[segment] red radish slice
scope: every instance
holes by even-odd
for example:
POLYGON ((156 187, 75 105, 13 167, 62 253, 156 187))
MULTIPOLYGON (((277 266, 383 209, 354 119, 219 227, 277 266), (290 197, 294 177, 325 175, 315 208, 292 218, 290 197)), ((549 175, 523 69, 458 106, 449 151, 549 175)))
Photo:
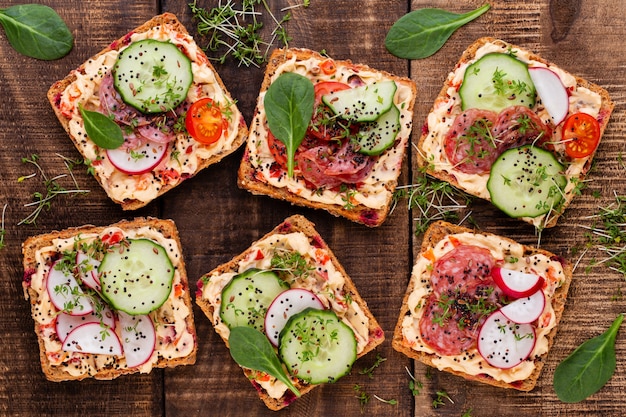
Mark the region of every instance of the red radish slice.
POLYGON ((503 306, 500 310, 508 319, 516 323, 530 323, 538 319, 545 307, 546 301, 543 291, 539 290, 532 295, 518 299, 507 305, 503 306))
POLYGON ((83 252, 77 252, 76 261, 78 268, 79 272, 79 276, 84 284, 90 288, 99 291, 101 290, 101 287, 98 274, 98 267, 100 263, 99 261, 92 258, 83 252))
POLYGON ((506 318, 501 311, 497 310, 491 314, 483 324, 478 335, 478 350, 482 357, 492 366, 502 369, 508 369, 516 366, 528 358, 535 346, 535 329, 529 324, 521 324, 515 323, 506 318))
POLYGON ((122 346, 119 339, 114 330, 99 323, 86 323, 76 328, 70 332, 63 343, 63 351, 97 354, 112 355, 120 356, 122 353, 122 346))
POLYGON ((324 305, 314 293, 306 289, 294 288, 280 293, 271 303, 266 313, 264 326, 267 337, 277 347, 280 333, 291 316, 300 312, 307 308, 324 309, 324 305))
POLYGON ((71 315, 86 315, 93 312, 93 305, 90 299, 85 294, 72 274, 67 274, 63 271, 57 268, 59 261, 56 261, 52 266, 48 274, 46 284, 46 288, 52 303, 57 309, 71 315))
POLYGON ((156 332, 151 318, 147 315, 142 315, 132 316, 120 311, 118 313, 125 359, 128 367, 133 368, 141 365, 147 362, 154 352, 156 343, 156 332))
POLYGON ((529 69, 529 73, 534 84, 538 95, 546 109, 552 118, 555 125, 560 124, 566 117, 569 111, 569 97, 567 91, 558 75, 550 69, 543 67, 534 67, 529 69))
POLYGON ((536 274, 526 273, 505 268, 496 267, 492 269, 492 276, 498 287, 507 295, 514 298, 519 298, 526 297, 533 294, 538 290, 543 287, 544 279, 536 274))
POLYGON ((71 331, 80 326, 87 323, 101 323, 108 327, 113 328, 115 324, 115 321, 113 313, 107 306, 103 306, 103 308, 99 313, 93 312, 89 314, 81 316, 74 316, 64 313, 58 314, 55 320, 55 327, 58 338, 63 342, 71 331))
POLYGON ((111 163, 119 170, 127 174, 134 175, 149 172, 160 163, 166 154, 169 145, 148 141, 134 149, 129 149, 119 148, 105 151, 111 163))

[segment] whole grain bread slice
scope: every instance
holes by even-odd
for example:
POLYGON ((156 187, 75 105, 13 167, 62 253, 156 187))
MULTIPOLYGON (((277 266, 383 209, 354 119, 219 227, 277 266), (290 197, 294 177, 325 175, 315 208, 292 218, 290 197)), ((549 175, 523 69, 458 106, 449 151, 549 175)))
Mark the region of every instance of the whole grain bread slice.
MULTIPOLYGON (((31 278, 39 266, 37 254, 42 248, 51 246, 54 239, 75 239, 82 235, 94 233, 101 234, 105 229, 113 227, 128 231, 146 227, 168 239, 172 239, 175 243, 179 255, 177 270, 180 275, 180 287, 175 291, 180 291, 178 298, 183 301, 189 312, 184 321, 185 328, 193 337, 193 347, 186 356, 169 358, 159 355, 157 361, 151 368, 170 368, 182 365, 193 365, 196 360, 197 343, 194 319, 187 275, 177 228, 172 220, 166 220, 149 217, 145 218, 140 217, 132 220, 124 220, 108 226, 100 226, 86 225, 47 233, 27 238, 22 245, 24 274, 23 287, 25 298, 30 301, 32 316, 41 315, 40 307, 43 298, 31 286, 31 278)), ((44 332, 51 332, 50 327, 39 325, 36 320, 34 328, 39 347, 40 359, 43 372, 46 378, 51 381, 58 382, 72 380, 80 380, 91 377, 102 380, 108 380, 116 378, 122 375, 140 372, 140 368, 132 368, 115 366, 118 362, 115 358, 109 365, 100 369, 95 373, 70 374, 58 366, 52 364, 49 357, 44 339, 44 332)), ((95 359, 99 355, 87 354, 82 355, 89 360, 95 359)), ((60 252, 51 258, 47 255, 47 261, 51 261, 55 257, 62 257, 60 252)), ((172 325, 171 321, 154 324, 172 325)), ((163 343, 158 339, 156 343, 163 343)))
MULTIPOLYGON (((317 248, 325 250, 335 268, 345 279, 343 288, 345 293, 349 295, 351 302, 356 303, 368 318, 369 339, 367 344, 358 355, 358 359, 374 349, 384 341, 384 332, 370 311, 364 299, 360 296, 354 283, 348 275, 334 254, 316 230, 314 224, 301 215, 295 215, 286 219, 259 240, 263 240, 274 235, 301 232, 305 234, 310 242, 317 248)), ((252 377, 254 371, 242 367, 244 373, 257 389, 259 397, 263 400, 267 407, 273 410, 279 410, 289 405, 296 398, 289 390, 280 398, 273 398, 260 386, 254 383, 252 377)), ((228 262, 217 267, 200 278, 198 282, 198 289, 202 288, 204 283, 211 276, 237 271, 239 262, 247 258, 253 249, 249 248, 228 262)), ((215 327, 216 323, 213 318, 216 310, 220 306, 211 303, 208 299, 202 296, 200 291, 196 297, 196 302, 215 327)), ((299 380, 295 385, 303 395, 319 385, 307 384, 299 380)), ((227 346, 229 340, 223 339, 227 346)))
MULTIPOLYGON (((476 192, 463 186, 455 175, 454 171, 450 172, 446 170, 438 169, 432 161, 430 156, 424 149, 424 142, 428 139, 430 132, 427 118, 418 142, 417 162, 420 167, 426 170, 427 174, 447 182, 467 193, 476 196, 476 192)), ((474 59, 477 51, 487 43, 491 43, 498 46, 498 52, 506 53, 510 50, 517 50, 528 52, 530 59, 546 65, 550 68, 559 68, 556 64, 547 60, 536 54, 521 47, 502 40, 490 37, 484 37, 477 40, 466 49, 455 66, 455 70, 474 59)), ((598 94, 601 99, 599 113, 597 118, 600 128, 600 142, 607 127, 610 117, 615 105, 611 99, 607 90, 600 86, 578 76, 572 75, 575 80, 575 89, 584 88, 598 94)), ((576 186, 565 194, 563 203, 547 217, 541 227, 549 228, 555 226, 561 216, 576 194, 576 186)), ((437 106, 448 98, 450 89, 458 89, 454 75, 454 71, 451 71, 446 79, 431 109, 431 114, 437 106)), ((581 184, 591 167, 598 147, 596 147, 586 161, 579 175, 570 182, 581 184)), ((532 219, 524 219, 522 220, 532 223, 532 219)), ((551 129, 556 129, 554 125, 549 125, 551 129)))
MULTIPOLYGON (((166 25, 182 35, 189 35, 187 30, 173 13, 164 13, 154 17, 113 42, 88 60, 61 80, 55 82, 48 90, 47 97, 59 121, 79 152, 85 157, 81 143, 87 139, 73 135, 69 127, 69 118, 63 114, 60 99, 61 95, 66 88, 77 79, 76 73, 85 73, 85 64, 112 50, 118 50, 129 44, 131 35, 135 33, 144 33, 154 28, 166 25)), ((207 157, 199 159, 197 167, 193 173, 177 182, 165 182, 158 191, 158 197, 180 184, 184 180, 194 176, 199 172, 211 165, 220 161, 225 157, 236 151, 246 140, 248 132, 247 126, 242 116, 240 120, 229 121, 239 127, 237 136, 230 148, 222 150, 207 157)), ((108 188, 105 184, 103 176, 97 172, 93 175, 113 201, 119 204, 125 210, 135 210, 151 203, 137 199, 126 199, 119 201, 109 193, 108 188)), ((228 98, 232 106, 236 105, 221 78, 200 47, 198 49, 198 65, 205 66, 213 73, 215 81, 228 98)))
MULTIPOLYGON (((251 126, 250 136, 246 150, 241 162, 238 174, 238 184, 240 188, 245 189, 257 195, 265 195, 278 199, 284 200, 296 205, 324 210, 335 216, 341 217, 373 227, 379 226, 385 221, 391 206, 393 193, 396 187, 402 164, 388 167, 393 173, 388 180, 381 183, 380 187, 388 191, 386 200, 380 208, 372 208, 355 201, 351 201, 348 195, 341 204, 334 204, 312 200, 303 196, 299 193, 288 190, 287 187, 277 187, 267 182, 259 173, 251 163, 250 146, 256 146, 252 140, 267 141, 267 135, 263 135, 253 126, 268 125, 264 111, 260 111, 261 101, 260 96, 251 126)), ((328 58, 314 51, 301 48, 275 49, 268 62, 263 81, 261 85, 260 93, 266 92, 274 78, 279 67, 284 63, 294 58, 300 62, 312 59, 322 62, 328 58)), ((410 89, 410 95, 407 99, 404 108, 412 116, 417 89, 414 82, 408 78, 397 76, 385 71, 377 70, 363 64, 356 64, 348 60, 333 60, 338 72, 342 69, 348 69, 358 75, 359 71, 373 71, 379 73, 387 80, 392 80, 410 89)), ((404 158, 409 137, 396 138, 394 145, 385 151, 381 157, 387 154, 397 154, 404 158)), ((412 123, 412 120, 402 120, 402 123, 412 123)))
MULTIPOLYGON (((554 342, 560 320, 563 313, 572 277, 572 266, 561 257, 543 249, 522 245, 524 258, 539 254, 543 255, 556 262, 561 263, 563 270, 562 281, 555 291, 551 301, 556 323, 546 336, 548 343, 548 348, 546 352, 538 357, 528 359, 534 361, 534 368, 531 375, 522 380, 507 382, 495 379, 484 373, 472 374, 448 368, 444 368, 440 370, 471 380, 499 387, 527 391, 531 391, 536 385, 550 349, 554 342)), ((415 289, 418 279, 430 279, 430 277, 417 277, 412 274, 400 310, 399 318, 392 339, 392 347, 397 351, 430 366, 437 367, 432 360, 439 358, 438 354, 415 350, 403 335, 403 319, 411 314, 408 305, 409 298, 415 289)), ((448 223, 444 221, 436 221, 425 232, 419 256, 426 254, 430 251, 443 239, 450 235, 462 233, 471 233, 494 237, 505 244, 518 245, 518 243, 510 239, 485 232, 478 231, 448 223)))

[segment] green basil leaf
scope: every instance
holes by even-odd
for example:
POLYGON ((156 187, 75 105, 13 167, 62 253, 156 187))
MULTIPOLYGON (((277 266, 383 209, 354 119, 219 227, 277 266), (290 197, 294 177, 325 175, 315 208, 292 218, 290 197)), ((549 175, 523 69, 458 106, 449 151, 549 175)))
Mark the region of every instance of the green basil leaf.
POLYGON ((73 36, 63 20, 53 9, 47 6, 38 4, 26 4, 13 6, 5 9, 0 9, 0 23, 4 28, 8 40, 12 47, 20 53, 27 56, 43 60, 53 60, 65 56, 73 47, 73 36))
POLYGON ((287 385, 290 390, 299 398, 301 394, 288 377, 274 349, 265 335, 258 331, 252 328, 244 326, 231 328, 228 342, 231 355, 236 362, 241 366, 266 373, 276 378, 287 385))
POLYGON ((601 389, 614 374, 616 365, 615 343, 617 334, 624 317, 621 313, 615 320, 607 331, 600 335, 586 341, 577 348, 555 368, 553 385, 558 398, 562 401, 568 403, 580 402, 601 389))
POLYGON ((104 114, 94 111, 89 111, 79 106, 80 113, 83 119, 85 130, 90 139, 100 147, 106 149, 115 149, 120 147, 124 142, 123 134, 120 126, 104 114))
POLYGON ((442 9, 430 8, 418 9, 403 16, 392 25, 385 39, 385 45, 389 52, 400 58, 409 59, 421 59, 432 55, 440 49, 454 32, 460 27, 482 15, 491 7, 488 3, 466 14, 457 14, 442 9))
POLYGON ((294 156, 297 149, 304 137, 313 115, 314 107, 314 89, 312 81, 301 75, 294 73, 282 73, 269 87, 264 98, 264 105, 269 128, 273 135, 285 145, 287 153, 288 176, 293 177, 294 156))

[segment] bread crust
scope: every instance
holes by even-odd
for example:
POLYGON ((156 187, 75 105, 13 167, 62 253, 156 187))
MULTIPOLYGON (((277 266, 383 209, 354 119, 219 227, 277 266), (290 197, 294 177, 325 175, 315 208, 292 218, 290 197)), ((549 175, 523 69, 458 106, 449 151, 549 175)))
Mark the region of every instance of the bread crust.
MULTIPOLYGON (((523 245, 524 257, 540 254, 552 259, 556 259, 562 264, 564 272, 564 278, 561 285, 557 288, 552 299, 552 306, 554 310, 556 324, 546 336, 548 343, 548 348, 546 353, 534 359, 534 370, 529 377, 521 381, 506 382, 497 380, 486 374, 473 375, 448 368, 443 369, 443 371, 471 380, 499 387, 524 391, 531 391, 536 385, 547 356, 552 345, 558 329, 558 325, 563 312, 572 278, 572 266, 562 258, 545 250, 523 245)), ((402 330, 404 318, 410 313, 408 305, 409 297, 416 287, 416 279, 411 277, 401 307, 398 321, 394 330, 392 341, 392 346, 395 350, 432 367, 437 367, 433 362, 439 355, 413 350, 404 337, 402 330)), ((438 221, 433 223, 425 233, 421 248, 421 254, 428 252, 440 241, 450 235, 461 233, 472 233, 495 237, 505 242, 517 245, 518 243, 510 239, 495 235, 490 233, 477 231, 448 223, 444 221, 438 221)))
MULTIPOLYGON (((358 354, 357 359, 365 355, 374 349, 384 341, 384 332, 370 311, 366 303, 359 294, 355 285, 326 243, 315 229, 315 225, 302 215, 295 215, 286 219, 267 234, 253 243, 251 247, 260 241, 277 234, 285 234, 295 232, 303 232, 315 246, 326 251, 333 265, 345 278, 344 287, 345 292, 351 295, 352 302, 357 304, 363 311, 369 320, 369 340, 363 351, 358 354)), ((259 396, 264 402, 267 407, 273 410, 279 410, 289 405, 296 398, 288 390, 283 397, 278 399, 270 397, 264 389, 253 382, 259 396)), ((216 274, 221 274, 237 271, 239 262, 245 259, 253 249, 249 248, 228 262, 217 267, 199 279, 198 288, 202 288, 202 282, 210 276, 216 274)), ((206 315, 214 326, 213 317, 216 307, 199 292, 196 298, 196 303, 206 315)), ((303 395, 319 385, 306 384, 299 380, 295 385, 303 395)), ((250 377, 254 372, 242 367, 244 374, 252 381, 250 377)), ((223 339, 227 347, 229 340, 223 339)))
MULTIPOLYGON (((478 195, 460 184, 454 174, 443 170, 436 170, 429 160, 424 149, 424 143, 430 134, 427 120, 418 142, 417 160, 419 167, 424 168, 429 175, 449 183, 467 193, 473 195, 478 195)), ((557 65, 521 47, 493 37, 484 37, 477 40, 464 51, 454 69, 458 68, 463 64, 473 60, 478 50, 487 43, 492 43, 498 45, 502 48, 502 52, 506 52, 510 48, 528 52, 531 60, 537 61, 551 67, 558 68, 557 65)), ((588 89, 600 95, 601 103, 598 119, 600 127, 600 142, 608 123, 615 104, 611 99, 607 90, 578 76, 573 76, 576 81, 576 86, 588 89)), ((568 192, 565 196, 564 203, 560 209, 553 214, 543 226, 547 228, 554 227, 565 210, 575 196, 576 192, 568 192)), ((430 111, 434 110, 436 104, 446 98, 448 89, 453 87, 453 72, 451 72, 445 82, 430 111)), ((592 164, 594 156, 598 148, 597 146, 585 163, 581 173, 575 180, 582 183, 592 164)), ((532 224, 532 220, 522 219, 526 221, 532 224)))
MULTIPOLYGON (((184 357, 170 359, 160 356, 152 368, 170 368, 182 365, 193 365, 196 360, 197 342, 193 312, 187 276, 178 232, 173 220, 164 220, 151 217, 144 218, 140 217, 132 220, 124 220, 108 226, 100 226, 86 225, 47 233, 27 238, 22 244, 24 275, 23 287, 25 298, 30 301, 32 313, 36 314, 36 306, 40 301, 37 293, 30 285, 30 277, 38 265, 36 257, 37 251, 44 247, 50 246, 55 239, 64 239, 77 237, 82 234, 99 233, 110 227, 117 227, 123 230, 128 231, 143 227, 148 227, 157 231, 166 238, 173 239, 176 243, 180 256, 178 269, 180 276, 182 288, 182 299, 189 311, 189 315, 185 319, 186 330, 193 336, 194 347, 192 351, 184 357)), ((64 371, 58 367, 52 365, 46 354, 46 347, 42 335, 45 330, 35 321, 34 329, 38 341, 42 371, 47 379, 54 382, 59 382, 71 380, 80 380, 91 377, 101 380, 110 380, 126 374, 131 374, 139 372, 138 368, 118 368, 114 366, 103 369, 92 375, 86 373, 76 376, 64 371)), ((83 354, 83 356, 92 357, 98 355, 83 354)))
MULTIPOLYGON (((79 152, 86 157, 79 142, 82 138, 76 138, 70 131, 69 120, 63 113, 59 102, 61 93, 77 79, 76 73, 84 73, 87 62, 94 60, 100 56, 112 50, 118 50, 128 44, 131 35, 135 33, 144 33, 156 27, 164 25, 170 26, 177 32, 184 35, 190 34, 173 13, 164 13, 154 17, 113 42, 88 60, 75 70, 70 72, 66 77, 52 84, 47 93, 47 97, 57 118, 79 152)), ((175 183, 166 183, 159 190, 157 198, 178 185, 184 180, 192 177, 202 170, 215 163, 237 150, 246 140, 248 133, 247 125, 241 116, 241 120, 231 121, 238 124, 238 133, 231 148, 212 155, 207 158, 199 158, 197 168, 190 176, 175 183)), ((152 201, 142 201, 138 199, 125 199, 121 201, 116 200, 108 191, 101 175, 94 175, 98 183, 102 186, 113 201, 121 206, 123 210, 136 210, 148 204, 152 201)), ((216 82, 232 103, 235 103, 219 75, 202 50, 198 48, 198 53, 201 58, 202 64, 207 66, 213 72, 216 82)))
MULTIPOLYGON (((370 208, 362 204, 356 203, 352 207, 315 201, 289 191, 286 187, 276 187, 259 178, 256 170, 250 162, 249 150, 247 147, 238 172, 238 186, 257 195, 264 195, 289 202, 295 205, 324 210, 337 217, 343 217, 355 222, 374 227, 381 225, 387 217, 392 201, 392 195, 395 190, 401 167, 397 166, 394 177, 381 186, 387 189, 389 193, 384 205, 378 209, 370 208)), ((260 90, 261 94, 268 89, 279 66, 295 56, 298 61, 303 61, 313 58, 322 61, 327 58, 314 51, 300 48, 274 50, 268 62, 265 74, 260 90)), ((338 68, 343 67, 352 68, 355 72, 362 71, 374 71, 395 82, 410 87, 411 95, 407 108, 412 116, 417 89, 414 82, 408 78, 400 77, 387 72, 373 69, 366 65, 352 63, 350 60, 333 60, 338 68)), ((396 140, 395 144, 383 153, 400 153, 404 160, 408 137, 407 140, 396 140)), ((259 111, 260 98, 251 125, 267 124, 264 113, 259 111)), ((250 139, 258 135, 251 127, 250 139)), ((267 141, 267 137, 258 134, 260 140, 267 141)), ((252 145, 249 139, 248 147, 252 145)))

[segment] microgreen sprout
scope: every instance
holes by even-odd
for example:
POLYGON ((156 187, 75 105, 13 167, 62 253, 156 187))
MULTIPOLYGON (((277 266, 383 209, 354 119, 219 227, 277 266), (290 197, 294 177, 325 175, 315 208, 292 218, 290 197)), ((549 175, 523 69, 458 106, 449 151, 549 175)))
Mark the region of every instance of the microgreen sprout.
POLYGON ((433 400, 432 405, 433 408, 437 408, 440 406, 445 404, 443 400, 446 399, 450 401, 450 403, 454 404, 454 402, 450 397, 445 390, 441 390, 436 392, 436 398, 433 400))
POLYGON ((471 212, 459 221, 459 213, 466 209, 471 200, 470 196, 458 190, 446 182, 434 179, 426 175, 422 170, 416 177, 413 184, 397 187, 393 197, 393 210, 401 198, 407 198, 407 202, 409 210, 415 210, 416 234, 423 233, 431 223, 437 220, 456 221, 460 224, 464 222, 469 216, 471 212))
POLYGON ((410 378, 409 384, 409 388, 413 396, 417 396, 420 395, 423 385, 421 381, 417 380, 407 367, 405 365, 405 370, 406 370, 410 378))
MULTIPOLYGON (((614 195, 615 201, 606 207, 600 207, 597 213, 586 218, 595 220, 595 224, 592 226, 581 225, 581 227, 590 231, 588 237, 591 243, 607 256, 602 259, 597 261, 594 265, 606 264, 612 270, 622 274, 626 279, 626 196, 619 196, 614 190, 614 195)), ((584 251, 577 263, 579 262, 587 251, 584 251)))
POLYGON ((229 56, 234 57, 241 65, 258 67, 267 61, 268 53, 278 38, 280 45, 287 47, 290 39, 286 31, 284 24, 291 19, 291 9, 298 7, 308 7, 310 0, 306 0, 300 3, 281 10, 284 14, 278 19, 272 11, 266 0, 243 0, 239 9, 233 0, 219 1, 217 6, 209 10, 198 6, 195 0, 189 6, 197 23, 198 34, 208 36, 208 44, 205 49, 223 54, 217 58, 212 58, 223 64, 229 56), (263 25, 261 18, 263 12, 258 10, 260 4, 273 22, 273 28, 270 40, 262 39, 261 32, 263 25))
POLYGON ((39 155, 33 154, 30 158, 26 157, 21 159, 23 163, 32 164, 38 171, 28 175, 19 177, 16 181, 22 182, 28 179, 40 176, 46 189, 46 193, 38 192, 33 193, 33 202, 25 204, 24 207, 34 207, 34 210, 26 217, 19 222, 18 225, 27 224, 34 224, 42 211, 50 209, 51 203, 57 196, 67 194, 86 194, 90 190, 81 189, 78 184, 72 172, 75 165, 80 164, 80 162, 71 159, 58 154, 56 155, 61 158, 69 174, 61 174, 51 178, 48 177, 39 163, 39 155), (73 184, 73 189, 65 189, 58 181, 69 176, 73 184))
POLYGON ((380 366, 381 364, 387 360, 388 359, 383 357, 378 353, 377 353, 375 362, 372 366, 362 369, 359 373, 362 375, 368 375, 369 379, 373 379, 373 374, 374 370, 380 366))
POLYGON ((4 204, 2 211, 0 229, 0 250, 4 248, 5 244, 4 240, 6 232, 5 227, 5 214, 8 204, 4 204))

